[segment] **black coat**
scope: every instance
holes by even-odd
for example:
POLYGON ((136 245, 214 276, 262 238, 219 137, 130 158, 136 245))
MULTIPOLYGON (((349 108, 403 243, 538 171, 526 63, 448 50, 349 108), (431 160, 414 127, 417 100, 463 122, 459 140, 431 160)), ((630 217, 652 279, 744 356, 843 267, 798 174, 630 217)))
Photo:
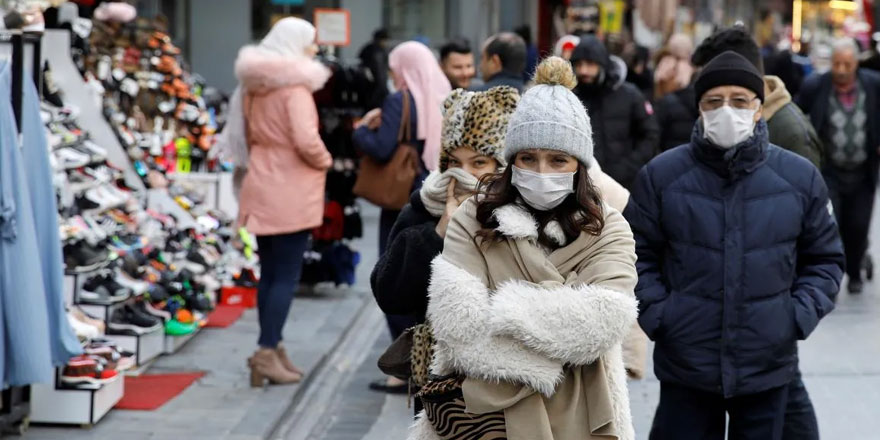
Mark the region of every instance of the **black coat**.
POLYGON ((660 129, 660 138, 659 145, 662 152, 680 145, 689 143, 694 124, 699 117, 699 112, 696 105, 694 88, 692 84, 683 89, 666 95, 659 99, 654 107, 656 119, 660 129))
MULTIPOLYGON (((867 139, 865 147, 868 149, 867 170, 872 183, 876 185, 878 180, 878 164, 880 164, 880 158, 877 151, 880 146, 880 114, 878 107, 880 99, 880 74, 861 68, 858 72, 858 80, 862 89, 866 94, 865 108, 869 119, 866 124, 867 130, 867 139)), ((795 102, 804 113, 808 115, 821 140, 825 143, 828 139, 826 119, 828 115, 828 104, 832 90, 831 73, 813 75, 804 81, 795 102)), ((825 148, 826 157, 822 160, 826 172, 831 163, 826 154, 831 148, 827 144, 825 148)))
POLYGON ((424 323, 428 300, 428 287, 431 271, 431 261, 442 252, 443 239, 434 231, 440 219, 431 215, 425 208, 418 191, 414 191, 411 196, 410 203, 403 208, 390 233, 388 241, 390 245, 374 267, 370 278, 372 290, 377 303, 384 313, 395 315, 412 315, 424 323))
POLYGON ((661 154, 640 171, 624 214, 633 229, 637 251, 639 323, 648 336, 655 341, 654 362, 655 374, 661 380, 730 397, 760 392, 789 383, 797 368, 797 340, 806 338, 816 327, 820 319, 832 310, 843 272, 844 260, 842 246, 821 173, 806 159, 768 143, 766 124, 761 120, 749 141, 728 151, 709 145, 697 124, 691 142, 661 154))
POLYGON ((603 44, 595 36, 585 36, 572 53, 571 60, 573 65, 582 60, 595 62, 602 67, 602 76, 600 84, 595 90, 581 83, 574 91, 587 108, 592 127, 594 144, 594 155, 604 172, 625 187, 630 188, 638 170, 657 153, 660 131, 653 113, 653 108, 636 86, 622 81, 620 68, 610 58, 603 44))
POLYGON ((623 83, 616 87, 608 86, 601 89, 598 93, 590 95, 576 89, 576 93, 587 108, 592 126, 594 145, 594 155, 602 170, 626 188, 630 188, 639 170, 645 164, 656 154, 660 135, 660 131, 651 106, 646 100, 639 89, 629 83, 623 83))

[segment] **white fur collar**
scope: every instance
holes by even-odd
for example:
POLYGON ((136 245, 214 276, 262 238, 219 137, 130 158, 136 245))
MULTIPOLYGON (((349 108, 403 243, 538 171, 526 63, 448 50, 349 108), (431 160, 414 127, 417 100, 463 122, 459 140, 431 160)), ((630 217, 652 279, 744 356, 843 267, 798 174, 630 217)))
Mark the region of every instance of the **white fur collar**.
MULTIPOLYGON (((496 230, 505 236, 516 239, 538 239, 538 222, 526 208, 520 204, 516 203, 512 203, 495 209, 493 215, 499 224, 496 230)), ((555 242, 561 246, 566 245, 566 238, 560 224, 554 220, 547 224, 544 229, 544 234, 555 242)))
POLYGON ((287 57, 269 54, 252 45, 240 49, 235 65, 235 72, 242 85, 247 89, 258 92, 264 92, 279 88, 300 85, 307 87, 312 91, 320 90, 328 80, 331 74, 330 70, 318 61, 303 57, 287 57))

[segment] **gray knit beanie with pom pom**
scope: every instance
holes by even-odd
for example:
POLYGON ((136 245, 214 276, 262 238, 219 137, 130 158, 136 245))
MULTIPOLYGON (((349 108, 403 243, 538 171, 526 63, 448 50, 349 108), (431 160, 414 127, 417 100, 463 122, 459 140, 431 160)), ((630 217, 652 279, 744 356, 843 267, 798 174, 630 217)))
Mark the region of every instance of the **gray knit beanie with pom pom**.
POLYGON ((559 57, 549 57, 542 61, 536 70, 534 80, 536 84, 523 94, 515 111, 510 120, 505 140, 504 156, 508 163, 513 163, 515 155, 521 151, 529 149, 543 149, 560 151, 575 157, 581 164, 588 166, 592 162, 593 150, 592 130, 589 117, 581 101, 571 90, 578 83, 569 62, 559 57))

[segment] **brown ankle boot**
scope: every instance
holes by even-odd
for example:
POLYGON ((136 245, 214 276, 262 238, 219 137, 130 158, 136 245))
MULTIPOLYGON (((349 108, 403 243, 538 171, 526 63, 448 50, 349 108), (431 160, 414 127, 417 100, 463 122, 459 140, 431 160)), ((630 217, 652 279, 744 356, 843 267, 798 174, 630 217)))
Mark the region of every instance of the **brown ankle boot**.
POLYGON ((276 348, 276 352, 279 359, 284 368, 291 372, 296 373, 302 376, 304 372, 295 366, 292 362, 287 354, 285 349, 282 344, 276 348))
POLYGON ((251 369, 251 387, 263 387, 265 379, 274 384, 284 384, 297 383, 301 381, 302 375, 286 370, 278 358, 276 351, 272 349, 259 348, 249 360, 249 364, 251 369))

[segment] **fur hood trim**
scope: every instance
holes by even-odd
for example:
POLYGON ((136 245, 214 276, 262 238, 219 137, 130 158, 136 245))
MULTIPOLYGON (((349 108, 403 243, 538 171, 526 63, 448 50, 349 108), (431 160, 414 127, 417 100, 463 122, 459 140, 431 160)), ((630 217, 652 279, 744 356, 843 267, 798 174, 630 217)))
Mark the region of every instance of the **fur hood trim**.
POLYGON ((321 89, 331 76, 330 70, 318 61, 303 57, 287 57, 270 54, 260 49, 256 46, 246 46, 240 50, 235 65, 235 73, 243 88, 258 93, 264 93, 275 89, 293 86, 304 86, 313 92, 321 89))
MULTIPOLYGON (((538 239, 538 222, 527 208, 517 203, 512 203, 495 209, 493 215, 499 224, 496 230, 505 236, 516 239, 538 239)), ((566 238, 561 226, 558 222, 554 220, 547 224, 544 229, 544 234, 561 246, 566 245, 566 238)))
POLYGON ((764 119, 768 120, 784 106, 793 101, 791 95, 787 90, 782 80, 778 76, 764 76, 765 86, 765 98, 763 114, 764 119))

